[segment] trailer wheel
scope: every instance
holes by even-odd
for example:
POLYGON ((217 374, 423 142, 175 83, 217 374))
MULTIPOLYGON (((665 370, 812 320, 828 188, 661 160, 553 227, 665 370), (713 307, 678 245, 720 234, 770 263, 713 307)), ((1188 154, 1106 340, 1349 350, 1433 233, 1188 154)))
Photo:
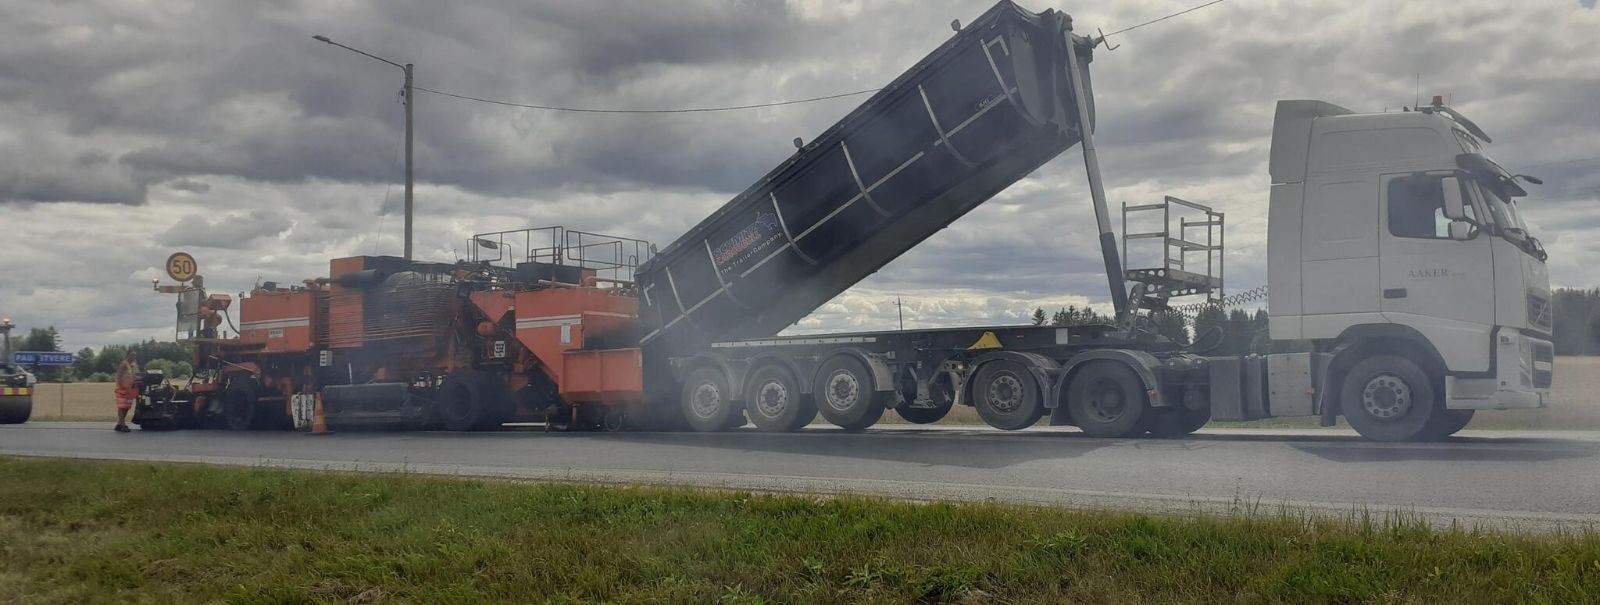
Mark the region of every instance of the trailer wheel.
POLYGON ((1142 431, 1141 419, 1148 410, 1148 397, 1144 385, 1132 368, 1123 363, 1109 360, 1099 360, 1086 363, 1076 371, 1068 388, 1068 404, 1073 420, 1084 433, 1097 437, 1127 437, 1142 431))
POLYGON ((989 426, 1004 430, 1018 430, 1030 427, 1042 417, 1045 411, 1043 399, 1038 383, 1023 364, 1007 359, 1000 359, 983 364, 975 375, 971 391, 977 413, 989 426))
POLYGON ((1475 410, 1469 409, 1445 409, 1434 416, 1434 420, 1426 431, 1425 438, 1429 440, 1440 440, 1450 437, 1466 427, 1474 417, 1475 410))
POLYGON ((733 419, 736 407, 726 380, 721 371, 711 367, 702 367, 691 372, 685 381, 682 396, 682 406, 686 420, 695 431, 710 432, 726 430, 733 419))
POLYGON ((1364 437, 1377 441, 1394 442, 1428 437, 1428 430, 1442 407, 1436 398, 1431 380, 1425 371, 1413 361, 1396 355, 1376 355, 1359 361, 1346 373, 1340 388, 1341 411, 1354 429, 1364 437))
POLYGON ((839 355, 825 362, 819 370, 814 380, 813 391, 817 407, 822 416, 831 423, 847 430, 862 430, 875 424, 882 416, 886 408, 886 393, 877 392, 869 370, 859 359, 846 355, 839 355))
POLYGON ((223 426, 230 430, 242 431, 251 429, 257 416, 257 394, 253 381, 246 379, 236 379, 229 382, 224 391, 221 412, 223 426))
POLYGON ((902 392, 909 392, 910 396, 905 397, 906 402, 895 408, 896 413, 903 419, 914 424, 931 424, 943 419, 952 409, 954 401, 954 391, 951 385, 952 381, 947 374, 943 374, 929 383, 929 397, 933 405, 929 407, 912 407, 912 401, 915 395, 914 382, 902 392))
POLYGON ((792 432, 809 423, 817 414, 816 405, 801 394, 798 383, 787 369, 777 364, 768 364, 756 370, 751 376, 746 397, 746 411, 750 421, 762 432, 792 432))

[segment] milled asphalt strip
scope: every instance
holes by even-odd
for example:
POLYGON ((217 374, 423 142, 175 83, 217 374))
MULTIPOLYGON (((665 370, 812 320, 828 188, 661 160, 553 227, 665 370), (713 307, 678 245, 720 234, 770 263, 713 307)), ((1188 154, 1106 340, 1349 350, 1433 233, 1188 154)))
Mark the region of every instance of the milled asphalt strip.
POLYGON ((427 463, 342 462, 285 458, 169 455, 89 454, 0 449, 0 455, 8 456, 163 462, 349 472, 478 477, 584 484, 673 486, 811 495, 867 495, 914 501, 951 501, 990 502, 1136 511, 1166 515, 1199 514, 1223 515, 1276 514, 1305 514, 1355 520, 1368 516, 1381 523, 1394 514, 1419 517, 1434 526, 1537 531, 1600 531, 1600 515, 1441 507, 1377 507, 1359 504, 1301 501, 1247 501, 1243 499, 1142 493, 874 479, 826 478, 798 476, 618 469, 572 469, 431 464, 427 463))

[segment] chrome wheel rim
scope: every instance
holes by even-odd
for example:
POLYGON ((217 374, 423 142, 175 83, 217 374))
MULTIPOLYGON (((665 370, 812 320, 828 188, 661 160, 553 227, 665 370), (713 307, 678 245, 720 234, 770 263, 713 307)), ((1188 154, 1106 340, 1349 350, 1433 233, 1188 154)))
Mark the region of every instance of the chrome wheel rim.
POLYGON ((830 408, 840 411, 847 411, 856 405, 860 397, 860 382, 854 374, 846 370, 838 370, 828 377, 825 400, 830 408))
POLYGON ((758 390, 756 400, 756 407, 763 416, 774 417, 781 415, 788 406, 789 394, 787 387, 781 381, 773 380, 762 384, 758 390))
POLYGON ((1108 380, 1097 380, 1089 391, 1087 410, 1094 420, 1103 423, 1115 422, 1122 416, 1126 409, 1126 403, 1121 390, 1116 382, 1108 380))
POLYGON ((691 410, 698 418, 710 418, 720 409, 722 400, 720 390, 717 386, 709 383, 702 383, 695 388, 691 399, 691 410))
POLYGON ((1381 373, 1370 377, 1362 391, 1362 407, 1368 415, 1379 420, 1392 421, 1403 417, 1410 412, 1414 399, 1412 389, 1402 378, 1390 373, 1381 373))
POLYGON ((1010 413, 1019 409, 1023 404, 1024 391, 1022 383, 1015 374, 1006 372, 998 374, 989 384, 987 390, 988 401, 992 409, 1003 413, 1010 413))

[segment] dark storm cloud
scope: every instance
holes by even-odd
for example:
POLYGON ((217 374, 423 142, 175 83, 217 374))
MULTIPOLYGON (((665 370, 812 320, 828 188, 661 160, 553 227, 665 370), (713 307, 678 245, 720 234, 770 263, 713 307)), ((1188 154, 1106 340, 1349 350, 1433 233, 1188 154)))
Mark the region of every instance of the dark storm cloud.
MULTIPOLYGON (((91 184, 73 184, 40 166, 0 179, 0 201, 95 201, 141 203, 152 181, 196 175, 226 175, 267 182, 341 181, 380 182, 396 178, 395 153, 399 139, 398 70, 308 39, 314 31, 378 54, 418 62, 419 85, 507 97, 567 100, 577 104, 669 105, 744 97, 768 98, 782 91, 751 89, 727 75, 783 56, 807 31, 780 1, 630 2, 606 7, 554 0, 466 6, 416 2, 330 8, 315 4, 221 2, 140 13, 131 6, 33 5, 0 27, 0 104, 45 113, 61 125, 52 135, 67 149, 85 147, 88 137, 121 135, 125 140, 96 154, 119 163, 91 184)), ((478 191, 517 195, 576 183, 611 190, 641 184, 700 186, 703 171, 747 173, 755 164, 729 166, 728 157, 748 157, 763 146, 682 123, 651 131, 637 123, 559 122, 508 140, 516 113, 419 92, 417 137, 419 178, 478 191), (516 148, 544 156, 547 162, 532 162, 516 148), (684 144, 714 138, 722 144, 684 144)))
MULTIPOLYGON (((329 257, 400 251, 402 114, 399 69, 310 40, 314 33, 417 66, 418 85, 498 99, 609 108, 681 107, 754 103, 879 87, 950 36, 950 19, 970 20, 993 4, 988 0, 712 0, 405 2, 229 1, 198 3, 103 1, 18 3, 0 29, 0 213, 27 228, 0 243, 0 254, 28 268, 27 288, 0 289, 0 308, 34 323, 69 325, 78 345, 117 342, 170 329, 169 300, 134 306, 102 293, 121 286, 144 295, 172 246, 194 247, 209 281, 228 293, 247 290, 258 276, 287 282, 323 274, 329 257), (51 247, 86 235, 113 254, 55 255, 51 247)), ((1566 285, 1600 284, 1600 249, 1592 241, 1600 163, 1569 160, 1600 156, 1600 61, 1590 38, 1600 27, 1596 12, 1565 2, 1534 2, 1509 13, 1495 0, 1398 4, 1385 1, 1291 3, 1234 0, 1113 38, 1122 48, 1095 54, 1098 141, 1110 203, 1152 203, 1169 194, 1213 205, 1229 214, 1229 281, 1235 291, 1263 283, 1268 145, 1275 100, 1320 98, 1361 111, 1396 110, 1420 95, 1444 94, 1497 138, 1490 151, 1507 167, 1547 178, 1523 207, 1552 250, 1552 280, 1566 285)), ((422 259, 452 260, 472 233, 553 224, 668 242, 791 153, 789 139, 814 137, 863 98, 743 112, 657 116, 562 114, 490 105, 421 93, 416 100, 417 250, 422 259)), ((1107 299, 1081 160, 1076 148, 892 263, 803 322, 801 328, 888 327, 903 296, 908 320, 950 324, 1019 321, 1032 306, 1103 303, 1107 299)), ((1072 12, 1081 31, 1111 30, 1189 7, 1183 0, 1080 3, 1022 0, 1031 11, 1053 6, 1072 12)))

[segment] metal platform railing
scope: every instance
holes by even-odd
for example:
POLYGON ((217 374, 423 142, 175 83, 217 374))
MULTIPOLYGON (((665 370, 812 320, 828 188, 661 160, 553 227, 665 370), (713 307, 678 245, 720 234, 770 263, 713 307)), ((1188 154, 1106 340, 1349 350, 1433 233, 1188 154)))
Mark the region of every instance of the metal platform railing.
POLYGON ((1142 290, 1145 295, 1163 300, 1184 296, 1205 295, 1210 300, 1220 300, 1225 296, 1224 283, 1224 214, 1204 205, 1166 195, 1162 203, 1137 205, 1122 204, 1122 267, 1127 280, 1146 285, 1142 290), (1129 243, 1136 240, 1155 240, 1161 244, 1159 264, 1155 266, 1130 268, 1129 243), (1147 215, 1160 211, 1160 230, 1133 233, 1129 232, 1130 214, 1139 224, 1149 225, 1147 215))
POLYGON ((635 269, 656 254, 656 247, 648 241, 551 226, 475 234, 469 242, 469 260, 510 269, 521 263, 534 262, 592 270, 598 280, 619 283, 632 283, 635 269))

